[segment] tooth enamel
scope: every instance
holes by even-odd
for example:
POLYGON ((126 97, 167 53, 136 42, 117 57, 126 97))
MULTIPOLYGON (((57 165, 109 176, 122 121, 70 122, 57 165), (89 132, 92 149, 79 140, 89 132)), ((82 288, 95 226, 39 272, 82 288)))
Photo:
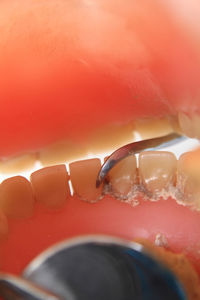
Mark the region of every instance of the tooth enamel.
POLYGON ((90 160, 77 161, 70 164, 69 165, 70 173, 70 177, 75 194, 79 196, 84 200, 91 202, 95 202, 99 199, 100 199, 102 191, 102 187, 96 188, 96 179, 99 171, 101 167, 101 163, 99 159, 88 159, 90 160))
POLYGON ((194 134, 196 138, 200 139, 200 116, 198 114, 194 114, 192 117, 193 126, 194 130, 194 134))
POLYGON ((142 139, 147 139, 162 136, 166 135, 172 132, 173 130, 171 123, 167 118, 162 118, 164 119, 146 119, 136 120, 134 124, 135 130, 140 135, 142 139))
POLYGON ((39 170, 32 173, 30 178, 35 198, 38 202, 49 208, 56 209, 62 207, 67 200, 70 195, 68 180, 69 177, 67 173, 66 167, 64 164, 55 166, 43 168, 39 170))
POLYGON ((178 118, 180 126, 180 127, 183 133, 187 136, 191 138, 194 138, 195 136, 193 121, 191 117, 184 113, 180 113, 178 114, 178 118))
POLYGON ((28 217, 32 215, 34 207, 34 199, 32 190, 30 182, 25 178, 21 176, 14 176, 16 177, 11 177, 3 181, 0 186, 0 207, 1 209, 5 214, 6 215, 10 217, 17 218, 28 217))
POLYGON ((121 197, 127 197, 128 194, 131 190, 133 186, 136 181, 137 173, 136 174, 137 168, 137 166, 135 154, 124 159, 115 166, 109 173, 109 181, 111 185, 112 189, 112 191, 116 196, 121 197))
POLYGON ((169 118, 169 119, 171 126, 173 130, 173 132, 174 132, 178 133, 182 135, 183 133, 179 123, 179 120, 177 116, 176 117, 172 116, 170 117, 169 118))
POLYGON ((154 194, 164 189, 167 191, 171 185, 174 185, 175 181, 175 176, 177 164, 176 158, 174 154, 170 152, 160 151, 151 151, 147 152, 143 152, 139 154, 139 169, 140 179, 142 184, 148 192, 154 194))
MULTIPOLYGON (((178 161, 177 168, 177 189, 180 193, 182 196, 181 200, 182 198, 183 203, 194 206, 197 208, 200 208, 200 187, 199 182, 195 177, 191 176, 191 171, 189 167, 188 169, 188 163, 190 160, 192 153, 193 152, 188 152, 181 155, 181 156, 178 161)), ((197 164, 198 166, 198 162, 197 160, 197 164)))
POLYGON ((95 153, 108 152, 113 151, 111 150, 116 149, 124 145, 124 144, 133 142, 133 131, 134 127, 133 122, 131 122, 126 125, 121 126, 117 124, 115 125, 106 126, 106 128, 101 128, 95 131, 93 135, 91 135, 89 143, 89 152, 95 153))
POLYGON ((32 154, 27 154, 19 156, 20 157, 11 158, 7 160, 3 161, 0 161, 0 173, 4 173, 5 174, 22 172, 23 171, 32 169, 34 167, 36 160, 36 154, 30 153, 32 154))
MULTIPOLYGON (((196 184, 200 184, 200 148, 197 149, 193 151, 191 151, 186 154, 185 153, 184 160, 184 169, 186 173, 187 171, 188 176, 196 182, 196 184)), ((181 159, 183 160, 183 156, 181 159)))
POLYGON ((39 161, 45 166, 52 165, 60 163, 64 163, 75 160, 82 157, 86 155, 86 149, 81 145, 76 144, 70 141, 63 140, 55 143, 41 150, 39 154, 38 155, 39 161))

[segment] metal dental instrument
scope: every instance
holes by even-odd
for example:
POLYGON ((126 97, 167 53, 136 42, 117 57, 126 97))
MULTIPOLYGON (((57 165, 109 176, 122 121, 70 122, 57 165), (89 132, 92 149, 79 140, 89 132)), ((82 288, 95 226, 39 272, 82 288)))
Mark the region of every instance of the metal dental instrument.
POLYGON ((168 135, 160 137, 149 139, 131 143, 124 146, 120 148, 113 152, 103 165, 97 177, 96 184, 97 189, 101 184, 108 173, 117 163, 128 156, 139 153, 143 151, 150 151, 162 149, 173 145, 186 139, 186 137, 180 135, 175 133, 173 133, 168 135))
POLYGON ((25 299, 30 300, 61 300, 61 298, 48 291, 32 282, 31 281, 24 278, 9 274, 4 273, 0 273, 0 295, 4 297, 4 299, 13 300, 25 299))
POLYGON ((171 300, 186 300, 185 292, 179 282, 169 270, 163 266, 140 244, 124 240, 110 236, 94 235, 78 237, 58 243, 44 251, 29 264, 20 276, 0 273, 0 295, 5 300, 94 300, 119 300, 123 299, 130 300, 171 300))

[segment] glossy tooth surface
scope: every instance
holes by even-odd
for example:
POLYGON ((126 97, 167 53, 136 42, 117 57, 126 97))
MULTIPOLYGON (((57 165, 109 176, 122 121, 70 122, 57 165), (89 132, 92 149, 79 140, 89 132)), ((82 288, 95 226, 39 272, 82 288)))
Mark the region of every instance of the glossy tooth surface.
POLYGON ((7 218, 4 213, 0 210, 0 240, 5 239, 7 236, 9 231, 7 218))
MULTIPOLYGON (((196 184, 200 184, 200 148, 197 148, 196 150, 188 152, 189 153, 185 154, 184 161, 184 169, 186 173, 187 171, 188 176, 196 182, 196 184)), ((183 159, 183 158, 184 157, 180 158, 183 159)))
MULTIPOLYGON (((200 185, 198 180, 196 180, 196 176, 190 176, 192 175, 191 170, 192 169, 188 168, 188 163, 191 157, 192 153, 193 152, 189 152, 182 154, 178 161, 177 168, 177 189, 180 193, 179 197, 182 202, 186 204, 188 204, 194 206, 199 209, 200 207, 200 185)), ((198 160, 197 163, 198 165, 198 160)))
POLYGON ((34 195, 36 200, 45 206, 49 208, 56 209, 62 207, 67 200, 70 195, 68 180, 69 178, 65 165, 58 165, 55 166, 43 168, 31 174, 31 182, 34 195))
POLYGON ((16 172, 15 173, 23 171, 32 169, 33 168, 36 161, 36 154, 25 154, 18 157, 8 159, 10 160, 0 161, 0 173, 2 173, 7 174, 16 172))
POLYGON ((94 153, 98 153, 108 151, 110 151, 116 148, 116 149, 124 145, 124 144, 131 143, 133 140, 133 134, 134 126, 133 122, 131 122, 126 125, 115 124, 113 125, 107 126, 103 128, 98 129, 90 136, 88 151, 94 153))
POLYGON ((140 153, 139 158, 139 171, 141 184, 145 187, 146 190, 152 194, 162 191, 163 189, 167 191, 171 185, 174 185, 175 181, 175 176, 177 164, 176 158, 174 154, 170 152, 160 151, 150 151, 148 152, 144 152, 140 153))
POLYGON ((137 166, 135 154, 124 159, 117 164, 109 173, 109 181, 111 185, 112 189, 112 191, 115 195, 123 198, 125 197, 126 198, 130 192, 133 186, 136 182, 137 172, 136 174, 137 166))
POLYGON ((182 130, 185 135, 191 138, 196 138, 200 139, 200 118, 199 114, 195 113, 190 115, 183 113, 179 113, 179 123, 182 130))
POLYGON ((194 114, 192 118, 193 120, 193 124, 195 136, 196 138, 200 139, 200 116, 198 114, 194 114))
POLYGON ((64 163, 75 160, 76 159, 82 157, 86 154, 86 149, 82 146, 66 140, 64 140, 55 143, 43 149, 39 152, 38 157, 40 161, 44 166, 57 164, 60 163, 64 163))
POLYGON ((76 194, 82 199, 91 202, 95 202, 99 199, 101 198, 102 191, 102 187, 96 188, 96 179, 99 171, 101 167, 101 163, 99 159, 88 159, 90 160, 86 160, 78 161, 74 162, 69 165, 70 171, 70 176, 75 195, 76 194))
POLYGON ((142 139, 147 139, 155 137, 167 135, 173 131, 172 125, 170 122, 167 118, 162 118, 164 119, 146 119, 136 120, 134 124, 135 130, 138 134, 139 133, 142 139))
POLYGON ((18 218, 28 217, 32 215, 34 207, 34 199, 32 190, 30 182, 25 178, 21 176, 15 176, 7 179, 2 182, 0 186, 0 208, 2 209, 3 213, 9 217, 18 218))

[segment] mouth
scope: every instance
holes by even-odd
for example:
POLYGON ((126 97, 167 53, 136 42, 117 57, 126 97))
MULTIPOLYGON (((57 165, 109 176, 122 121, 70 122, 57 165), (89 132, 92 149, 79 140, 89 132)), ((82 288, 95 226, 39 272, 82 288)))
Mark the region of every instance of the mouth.
POLYGON ((96 180, 103 161, 116 149, 131 142, 165 136, 175 132, 187 137, 197 145, 200 137, 199 88, 199 59, 197 38, 193 41, 190 27, 184 31, 181 26, 184 19, 180 17, 176 19, 170 13, 169 7, 161 5, 160 1, 151 2, 146 6, 130 1, 122 7, 119 0, 114 6, 112 1, 77 2, 53 1, 47 3, 41 0, 36 2, 11 0, 10 3, 3 1, 0 5, 0 68, 1 129, 0 170, 2 181, 0 185, 0 237, 1 271, 19 274, 30 261, 42 251, 54 243, 73 236, 98 233, 118 236, 131 240, 138 238, 148 240, 175 253, 185 253, 200 275, 199 213, 200 205, 199 172, 200 168, 200 150, 186 152, 185 144, 181 144, 183 154, 179 157, 168 151, 143 151, 137 157, 133 154, 120 161, 109 173, 100 187, 96 189, 96 180))

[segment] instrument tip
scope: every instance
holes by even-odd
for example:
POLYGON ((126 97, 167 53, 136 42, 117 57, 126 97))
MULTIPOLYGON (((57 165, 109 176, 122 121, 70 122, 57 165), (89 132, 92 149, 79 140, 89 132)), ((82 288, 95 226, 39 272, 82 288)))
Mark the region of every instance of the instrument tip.
POLYGON ((96 188, 100 188, 99 187, 101 183, 101 180, 97 179, 96 182, 96 188))

